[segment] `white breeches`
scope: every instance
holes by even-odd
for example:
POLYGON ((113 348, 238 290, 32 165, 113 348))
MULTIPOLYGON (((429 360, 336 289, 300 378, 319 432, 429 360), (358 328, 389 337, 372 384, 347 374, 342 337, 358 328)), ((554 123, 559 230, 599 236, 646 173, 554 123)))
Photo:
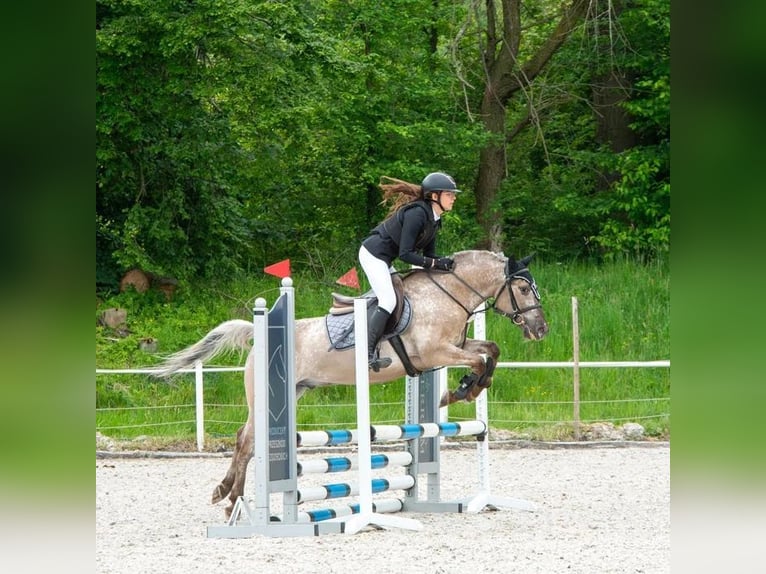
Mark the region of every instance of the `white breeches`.
POLYGON ((375 257, 362 245, 359 250, 359 260, 362 268, 369 282, 371 287, 378 299, 379 307, 391 313, 394 309, 396 304, 396 297, 391 278, 391 273, 397 272, 393 266, 389 266, 382 260, 375 257))

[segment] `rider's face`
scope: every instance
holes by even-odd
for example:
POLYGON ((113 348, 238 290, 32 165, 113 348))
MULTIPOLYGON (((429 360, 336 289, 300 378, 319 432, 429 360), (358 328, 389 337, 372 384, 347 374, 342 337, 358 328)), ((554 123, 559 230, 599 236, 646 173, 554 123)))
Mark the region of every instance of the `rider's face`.
POLYGON ((440 202, 442 207, 444 211, 451 211, 453 207, 454 203, 456 199, 456 193, 449 191, 442 191, 440 194, 440 202))

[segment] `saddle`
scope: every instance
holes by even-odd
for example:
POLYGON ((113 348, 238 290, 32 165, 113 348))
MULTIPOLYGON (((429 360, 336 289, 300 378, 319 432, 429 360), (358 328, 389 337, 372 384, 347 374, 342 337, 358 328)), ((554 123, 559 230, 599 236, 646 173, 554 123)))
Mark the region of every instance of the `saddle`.
MULTIPOLYGON (((398 324, 402 316, 405 305, 404 287, 402 277, 398 274, 392 274, 392 283, 396 296, 396 305, 386 325, 386 333, 394 330, 398 324)), ((337 316, 354 312, 354 297, 332 292, 333 303, 329 310, 329 314, 337 316)), ((367 304, 370 311, 374 310, 377 300, 372 289, 361 296, 368 300, 367 304)))
MULTIPOLYGON (((412 315, 412 309, 409 299, 404 296, 404 287, 402 279, 397 273, 391 276, 396 296, 397 303, 387 323, 384 334, 381 340, 389 340, 410 376, 416 376, 421 373, 412 364, 399 335, 408 328, 412 315)), ((355 345, 354 326, 354 297, 347 296, 333 292, 333 304, 325 318, 327 333, 330 343, 330 349, 341 350, 351 348, 355 345)), ((377 305, 377 298, 371 290, 361 296, 367 300, 368 315, 374 311, 377 305)))

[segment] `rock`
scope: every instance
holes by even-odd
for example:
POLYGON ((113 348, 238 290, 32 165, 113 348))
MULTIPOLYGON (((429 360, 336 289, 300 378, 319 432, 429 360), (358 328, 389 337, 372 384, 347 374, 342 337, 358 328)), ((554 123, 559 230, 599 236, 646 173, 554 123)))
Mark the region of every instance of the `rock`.
POLYGON ((99 323, 111 329, 116 329, 126 326, 127 312, 125 309, 115 308, 110 308, 102 312, 99 318, 99 323))
POLYGON ((178 280, 172 277, 152 276, 152 282, 155 287, 164 294, 167 301, 171 301, 178 287, 178 280))
POLYGON ((622 426, 622 431, 625 439, 630 440, 637 440, 643 438, 645 430, 643 426, 637 423, 627 423, 622 426))
POLYGON ((143 293, 147 291, 150 285, 150 281, 148 276, 144 272, 139 269, 130 269, 123 277, 120 282, 120 291, 122 292, 126 291, 131 286, 136 292, 143 293))
POLYGON ((139 349, 145 352, 149 353, 153 353, 157 352, 158 346, 158 340, 152 337, 148 337, 140 340, 138 344, 139 349))
POLYGON ((622 440, 623 438, 622 434, 612 423, 604 422, 598 422, 588 425, 583 431, 583 437, 587 440, 622 440))
POLYGON ((100 432, 96 431, 96 450, 114 451, 116 445, 114 440, 107 436, 101 434, 100 432))

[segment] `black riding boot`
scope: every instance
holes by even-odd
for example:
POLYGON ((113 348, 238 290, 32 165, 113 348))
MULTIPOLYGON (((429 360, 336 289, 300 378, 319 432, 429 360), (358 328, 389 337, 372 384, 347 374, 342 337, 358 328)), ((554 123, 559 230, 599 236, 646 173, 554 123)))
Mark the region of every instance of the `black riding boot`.
POLYGON ((383 358, 379 357, 376 349, 377 345, 385 330, 386 325, 390 316, 389 312, 381 308, 377 308, 368 319, 368 362, 371 369, 376 372, 383 368, 387 367, 392 363, 391 359, 387 357, 383 358))

